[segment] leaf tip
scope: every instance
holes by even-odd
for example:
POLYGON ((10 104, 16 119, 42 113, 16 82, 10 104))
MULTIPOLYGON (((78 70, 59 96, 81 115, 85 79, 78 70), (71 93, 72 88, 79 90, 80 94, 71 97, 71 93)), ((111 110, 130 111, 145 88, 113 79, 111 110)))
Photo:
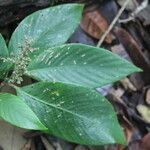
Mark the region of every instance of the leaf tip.
POLYGON ((127 144, 126 138, 125 137, 123 133, 122 132, 122 137, 118 143, 119 144, 126 146, 127 144))
POLYGON ((37 129, 43 131, 47 131, 49 129, 47 127, 40 122, 40 119, 39 122, 37 124, 37 129))
POLYGON ((138 67, 133 64, 133 72, 143 72, 143 70, 142 69, 138 67))

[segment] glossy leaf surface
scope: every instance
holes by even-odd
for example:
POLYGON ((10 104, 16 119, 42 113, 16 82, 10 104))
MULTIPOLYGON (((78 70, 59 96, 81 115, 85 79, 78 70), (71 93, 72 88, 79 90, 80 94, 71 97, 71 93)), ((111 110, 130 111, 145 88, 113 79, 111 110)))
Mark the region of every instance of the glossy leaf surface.
POLYGON ((9 49, 10 53, 17 53, 23 49, 24 48, 29 47, 29 51, 34 49, 35 51, 34 55, 40 52, 53 46, 59 45, 66 42, 71 35, 79 24, 82 13, 83 5, 77 4, 64 4, 66 5, 61 5, 40 10, 30 15, 23 20, 16 29, 13 34, 9 44, 9 49))
POLYGON ((140 70, 140 69, 136 67, 132 64, 116 55, 108 51, 101 48, 96 48, 94 47, 81 44, 70 44, 66 45, 52 48, 46 51, 45 51, 41 54, 29 65, 27 74, 38 80, 47 81, 60 82, 77 85, 93 88, 99 87, 118 80, 129 74, 140 70))
POLYGON ((105 98, 100 95, 95 91, 87 88, 59 83, 50 83, 40 82, 35 84, 21 88, 17 88, 17 95, 22 98, 35 113, 45 126, 48 127, 50 133, 69 141, 82 144, 91 145, 99 145, 104 144, 117 143, 124 144, 125 140, 122 132, 120 128, 113 109, 111 105, 105 98))
POLYGON ((6 62, 3 62, 3 58, 7 58, 9 55, 7 47, 4 39, 0 33, 0 78, 3 78, 8 70, 9 70, 10 67, 9 66, 11 65, 6 62))
POLYGON ((29 106, 24 103, 20 98, 14 95, 6 93, 1 93, 0 96, 0 117, 6 121, 12 124, 22 128, 38 130, 45 130, 47 129, 40 121, 34 113, 29 107, 29 106))

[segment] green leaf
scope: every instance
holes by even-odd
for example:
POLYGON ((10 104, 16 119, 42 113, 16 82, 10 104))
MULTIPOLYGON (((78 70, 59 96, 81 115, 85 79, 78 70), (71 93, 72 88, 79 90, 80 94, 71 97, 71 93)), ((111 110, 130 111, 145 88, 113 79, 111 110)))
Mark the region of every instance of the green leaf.
POLYGON ((89 145, 98 145, 115 143, 124 144, 125 140, 122 132, 119 126, 113 109, 111 105, 105 98, 100 95, 95 91, 91 89, 73 85, 69 85, 60 83, 52 83, 40 82, 35 84, 21 88, 17 88, 17 95, 23 99, 28 105, 36 114, 43 124, 48 128, 50 133, 66 140, 77 143, 89 145))
POLYGON ((47 128, 41 123, 37 117, 29 107, 18 97, 14 95, 6 93, 0 93, 0 117, 6 121, 12 124, 22 128, 38 130, 46 130, 47 128))
POLYGON ((36 50, 34 54, 44 50, 50 47, 54 46, 59 45, 66 42, 71 35, 79 24, 82 13, 83 7, 83 5, 79 4, 64 4, 66 5, 61 5, 41 10, 38 11, 30 15, 23 20, 16 29, 13 34, 10 41, 9 45, 9 49, 10 53, 17 53, 27 46, 30 46, 30 49, 34 48, 36 50))
POLYGON ((10 64, 6 63, 8 62, 3 62, 3 58, 7 58, 9 55, 7 47, 4 39, 0 33, 0 79, 4 78, 4 77, 6 73, 9 69, 10 68, 10 64))
POLYGON ((140 69, 136 67, 132 64, 116 55, 108 51, 101 48, 97 48, 80 44, 70 44, 66 45, 52 48, 46 51, 45 51, 41 54, 33 61, 31 63, 28 67, 28 71, 27 74, 38 80, 45 81, 61 82, 71 84, 83 86, 93 88, 99 87, 118 80, 129 74, 140 70, 140 69))
POLYGON ((0 56, 3 56, 7 57, 9 55, 7 47, 4 39, 0 33, 0 56))

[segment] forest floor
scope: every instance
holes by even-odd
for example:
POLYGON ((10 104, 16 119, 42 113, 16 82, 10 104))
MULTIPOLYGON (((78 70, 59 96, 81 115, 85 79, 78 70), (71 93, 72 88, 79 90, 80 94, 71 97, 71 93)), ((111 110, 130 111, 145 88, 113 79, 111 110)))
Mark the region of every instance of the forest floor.
MULTIPOLYGON (((68 42, 81 43, 105 48, 132 62, 143 70, 143 72, 131 74, 131 75, 112 85, 109 85, 98 89, 98 91, 108 98, 114 107, 120 123, 124 131, 128 145, 125 147, 118 145, 110 145, 98 147, 86 146, 79 145, 67 142, 52 136, 47 135, 42 133, 23 130, 18 129, 4 122, 0 123, 0 150, 20 150, 18 149, 27 150, 150 150, 150 98, 150 16, 150 5, 148 0, 131 0, 125 5, 125 0, 105 0, 83 1, 78 1, 86 4, 80 25, 71 37, 68 42)), ((51 2, 42 0, 30 1, 21 0, 17 2, 12 0, 4 1, 6 0, 0 0, 0 32, 2 33, 6 40, 9 40, 12 33, 20 21, 29 14, 37 10, 53 5, 58 4, 59 0, 55 4, 55 1, 51 2)), ((63 3, 68 1, 63 0, 63 3)))

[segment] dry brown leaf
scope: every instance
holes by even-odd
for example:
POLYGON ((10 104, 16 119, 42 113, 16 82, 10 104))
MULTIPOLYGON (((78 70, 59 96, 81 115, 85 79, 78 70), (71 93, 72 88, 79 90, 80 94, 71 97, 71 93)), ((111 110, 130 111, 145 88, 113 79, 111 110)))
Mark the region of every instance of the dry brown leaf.
POLYGON ((150 139, 150 133, 148 133, 148 134, 144 136, 141 140, 133 141, 130 143, 127 150, 150 150, 150 141, 149 143, 150 139))
POLYGON ((24 133, 28 130, 21 129, 13 126, 8 123, 7 123, 2 120, 0 120, 0 144, 3 148, 5 150, 20 150, 25 144, 27 142, 25 138, 23 138, 24 133))
POLYGON ((121 43, 123 44, 129 55, 134 64, 141 68, 145 71, 150 69, 150 65, 148 60, 142 52, 142 51, 139 46, 138 44, 132 36, 125 30, 121 28, 117 27, 114 30, 114 31, 118 38, 121 43))
POLYGON ((131 136, 132 137, 134 130, 133 132, 134 129, 128 126, 124 123, 125 124, 122 124, 123 129, 126 139, 126 140, 128 144, 131 140, 131 136))
POLYGON ((125 78, 120 81, 125 89, 127 90, 128 89, 132 91, 137 91, 136 87, 134 86, 130 80, 126 77, 127 78, 125 78))
POLYGON ((25 145, 21 150, 35 150, 35 146, 33 142, 33 139, 29 139, 25 145))
MULTIPOLYGON (((108 28, 109 26, 107 21, 101 14, 98 10, 94 10, 94 11, 85 12, 82 19, 81 24, 81 28, 88 34, 94 38, 99 39, 101 38, 104 33, 108 28)), ((111 33, 109 34, 108 34, 105 40, 107 43, 111 43, 112 41, 112 37, 111 33)))
POLYGON ((149 133, 143 137, 141 147, 143 150, 150 150, 150 133, 149 133))

